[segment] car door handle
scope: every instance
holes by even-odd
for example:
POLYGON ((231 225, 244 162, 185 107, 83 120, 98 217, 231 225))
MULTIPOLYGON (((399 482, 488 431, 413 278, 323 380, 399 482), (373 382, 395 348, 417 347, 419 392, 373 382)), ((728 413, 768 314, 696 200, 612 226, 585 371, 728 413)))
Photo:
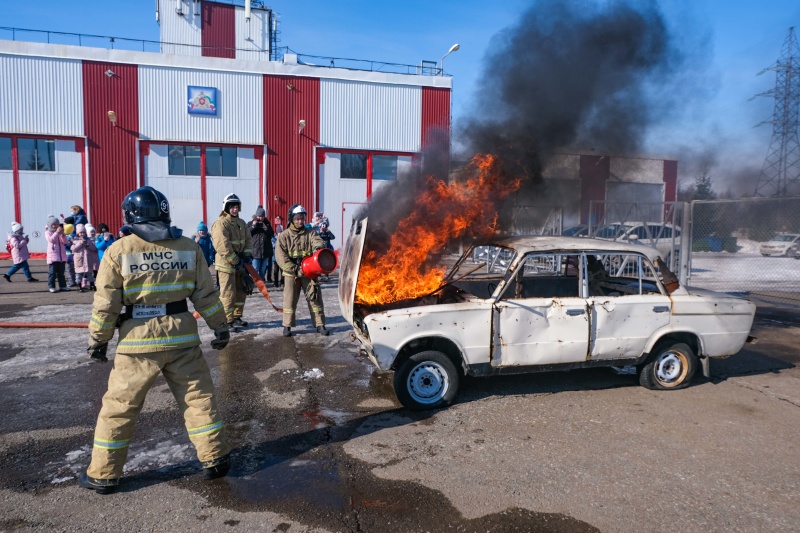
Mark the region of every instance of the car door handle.
POLYGON ((652 310, 656 313, 670 312, 670 307, 668 306, 654 306, 652 310))
POLYGON ((567 311, 567 315, 572 316, 576 316, 585 314, 585 310, 583 309, 568 309, 567 311))

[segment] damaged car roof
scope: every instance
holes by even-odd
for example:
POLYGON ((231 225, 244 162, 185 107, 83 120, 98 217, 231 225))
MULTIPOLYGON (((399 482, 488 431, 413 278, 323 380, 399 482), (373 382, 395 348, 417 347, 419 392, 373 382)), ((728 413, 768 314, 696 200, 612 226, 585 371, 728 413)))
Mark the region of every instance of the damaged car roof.
POLYGON ((622 252, 637 252, 647 256, 652 262, 661 255, 656 249, 648 246, 629 243, 590 238, 555 236, 517 236, 499 239, 493 242, 484 244, 492 244, 516 249, 520 254, 558 250, 571 251, 585 251, 598 250, 622 252))

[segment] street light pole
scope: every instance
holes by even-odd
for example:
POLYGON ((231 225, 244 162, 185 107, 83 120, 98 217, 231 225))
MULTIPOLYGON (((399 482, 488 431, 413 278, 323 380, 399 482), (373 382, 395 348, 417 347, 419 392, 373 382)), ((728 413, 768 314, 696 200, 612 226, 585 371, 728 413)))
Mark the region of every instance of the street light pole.
POLYGON ((451 47, 448 51, 441 59, 440 64, 440 68, 441 70, 440 75, 444 75, 444 66, 443 68, 444 60, 445 58, 452 53, 459 50, 460 49, 460 45, 456 43, 451 47))

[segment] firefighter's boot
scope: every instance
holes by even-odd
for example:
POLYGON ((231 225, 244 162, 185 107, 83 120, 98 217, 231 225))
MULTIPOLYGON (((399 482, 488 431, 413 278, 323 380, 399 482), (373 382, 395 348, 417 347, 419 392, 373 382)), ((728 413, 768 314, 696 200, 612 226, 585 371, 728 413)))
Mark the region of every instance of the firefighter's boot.
POLYGON ((119 479, 98 479, 89 477, 85 471, 80 474, 78 481, 80 486, 87 489, 94 490, 99 494, 106 495, 115 492, 119 486, 119 479))
POLYGON ((227 454, 220 458, 202 463, 204 476, 208 481, 226 476, 230 467, 230 454, 227 454))

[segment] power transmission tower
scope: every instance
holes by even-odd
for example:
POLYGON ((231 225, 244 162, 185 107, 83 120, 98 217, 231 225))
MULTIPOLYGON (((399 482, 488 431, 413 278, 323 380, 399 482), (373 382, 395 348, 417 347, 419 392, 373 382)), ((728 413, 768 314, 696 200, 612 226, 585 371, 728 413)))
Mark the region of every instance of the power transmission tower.
POLYGON ((793 26, 789 30, 777 63, 763 70, 760 74, 771 70, 776 72, 776 84, 772 90, 754 96, 765 96, 773 98, 775 102, 772 118, 759 124, 773 124, 773 133, 755 192, 755 196, 784 196, 800 194, 800 143, 798 139, 798 123, 800 108, 800 51, 793 26))

